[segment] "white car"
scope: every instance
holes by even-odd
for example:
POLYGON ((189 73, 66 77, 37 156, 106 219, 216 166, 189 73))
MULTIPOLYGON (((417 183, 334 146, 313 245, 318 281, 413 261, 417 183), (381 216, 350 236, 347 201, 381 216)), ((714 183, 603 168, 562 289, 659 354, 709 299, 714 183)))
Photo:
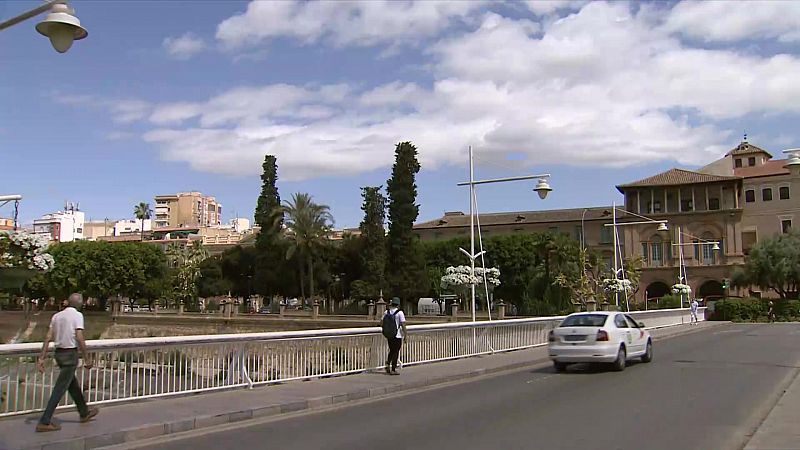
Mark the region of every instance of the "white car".
POLYGON ((630 316, 624 313, 608 311, 574 313, 568 316, 553 330, 549 334, 549 355, 557 372, 564 372, 570 363, 612 363, 615 370, 622 371, 626 365, 626 361, 637 358, 646 363, 652 361, 653 355, 651 336, 642 323, 636 321, 630 316))

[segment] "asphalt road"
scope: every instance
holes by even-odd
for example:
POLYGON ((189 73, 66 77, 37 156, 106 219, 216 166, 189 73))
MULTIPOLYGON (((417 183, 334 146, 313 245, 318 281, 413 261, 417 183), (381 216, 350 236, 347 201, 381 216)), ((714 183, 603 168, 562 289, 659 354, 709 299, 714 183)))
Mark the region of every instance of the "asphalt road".
POLYGON ((567 374, 556 374, 549 365, 372 402, 164 443, 154 448, 162 449, 279 448, 298 450, 410 449, 421 450, 514 449, 740 449, 774 403, 782 386, 797 375, 800 358, 800 324, 766 324, 762 325, 728 325, 654 343, 655 357, 653 364, 632 364, 622 374, 584 367, 571 368, 567 374))

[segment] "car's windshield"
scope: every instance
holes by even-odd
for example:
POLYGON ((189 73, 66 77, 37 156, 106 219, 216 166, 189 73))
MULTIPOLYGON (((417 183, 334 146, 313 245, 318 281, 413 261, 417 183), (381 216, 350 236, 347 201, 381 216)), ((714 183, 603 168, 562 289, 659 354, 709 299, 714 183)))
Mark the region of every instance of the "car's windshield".
POLYGON ((603 327, 608 316, 603 314, 584 314, 582 315, 576 315, 567 317, 561 324, 560 327, 603 327))

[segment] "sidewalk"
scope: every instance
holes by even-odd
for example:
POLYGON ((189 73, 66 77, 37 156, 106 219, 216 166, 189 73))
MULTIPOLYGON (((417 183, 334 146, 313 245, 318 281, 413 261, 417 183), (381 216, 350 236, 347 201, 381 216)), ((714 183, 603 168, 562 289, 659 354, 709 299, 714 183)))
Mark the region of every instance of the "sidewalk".
POLYGON ((797 375, 800 370, 795 369, 794 379, 747 444, 744 450, 793 450, 800 449, 800 427, 798 427, 798 418, 800 418, 800 379, 797 375))
MULTIPOLYGON (((0 419, 0 450, 33 449, 89 449, 145 439, 217 425, 317 408, 431 386, 534 365, 548 361, 546 346, 536 348, 438 363, 405 367, 397 378, 381 373, 364 373, 353 375, 293 382, 256 388, 252 390, 240 389, 187 396, 153 399, 116 405, 101 406, 101 412, 96 421, 81 425, 74 411, 56 413, 63 429, 59 432, 35 433, 34 428, 39 414, 0 419)), ((650 331, 655 340, 721 325, 726 322, 703 322, 696 326, 682 325, 650 331)))

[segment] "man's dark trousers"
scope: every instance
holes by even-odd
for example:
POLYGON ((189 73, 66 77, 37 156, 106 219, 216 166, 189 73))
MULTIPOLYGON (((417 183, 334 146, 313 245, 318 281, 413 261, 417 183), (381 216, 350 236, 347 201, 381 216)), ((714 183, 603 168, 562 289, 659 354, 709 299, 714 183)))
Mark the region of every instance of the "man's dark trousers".
POLYGON ((398 363, 399 355, 402 344, 402 338, 398 338, 387 338, 389 348, 389 352, 386 364, 391 366, 391 371, 396 371, 398 363))
POLYGON ((53 414, 61 399, 67 391, 75 404, 81 417, 87 416, 89 411, 79 384, 75 376, 79 358, 77 349, 56 349, 55 356, 55 360, 60 369, 59 373, 46 408, 39 422, 42 424, 50 424, 53 414))

